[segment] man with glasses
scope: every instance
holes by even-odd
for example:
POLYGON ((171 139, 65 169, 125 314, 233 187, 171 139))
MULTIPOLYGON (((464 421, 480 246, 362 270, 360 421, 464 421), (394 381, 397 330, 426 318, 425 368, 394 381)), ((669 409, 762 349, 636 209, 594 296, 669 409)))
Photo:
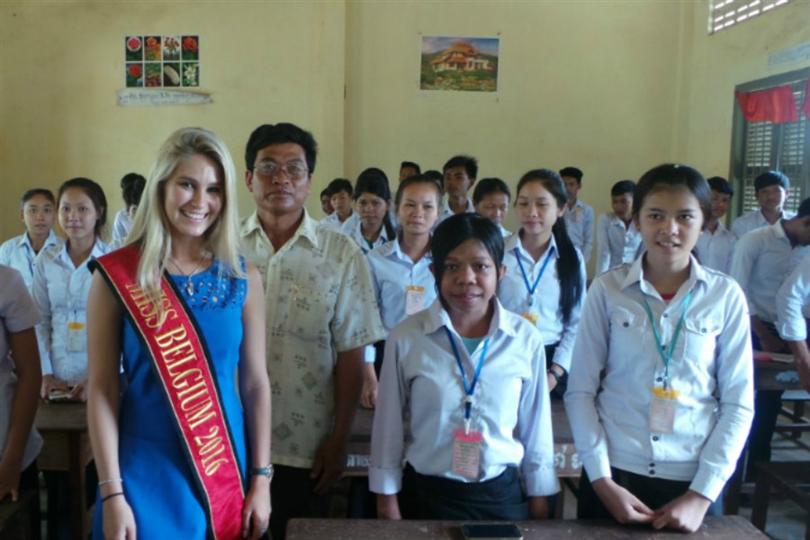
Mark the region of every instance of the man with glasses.
POLYGON ((316 161, 316 143, 311 134, 292 124, 262 125, 252 132, 246 147, 246 184, 256 203, 256 211, 242 222, 241 235, 247 257, 263 274, 267 309, 267 363, 272 391, 272 462, 275 467, 272 488, 273 511, 270 526, 273 539, 283 539, 289 518, 322 515, 328 502, 323 495, 340 478, 346 462, 346 448, 362 385, 363 347, 385 338, 371 281, 362 252, 348 236, 316 225, 304 207, 316 161))

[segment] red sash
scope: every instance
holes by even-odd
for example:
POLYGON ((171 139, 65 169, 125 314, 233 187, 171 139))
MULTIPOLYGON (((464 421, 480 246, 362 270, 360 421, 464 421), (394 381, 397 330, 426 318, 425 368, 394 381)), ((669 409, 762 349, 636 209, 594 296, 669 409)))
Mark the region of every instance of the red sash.
POLYGON ((164 311, 160 315, 137 284, 136 273, 140 256, 140 247, 129 246, 98 258, 94 266, 100 271, 120 300, 150 354, 153 366, 167 398, 187 457, 202 497, 213 538, 220 540, 241 538, 241 517, 244 499, 244 489, 240 470, 212 371, 204 337, 198 332, 192 315, 168 278, 164 276, 161 280, 161 300, 164 311))

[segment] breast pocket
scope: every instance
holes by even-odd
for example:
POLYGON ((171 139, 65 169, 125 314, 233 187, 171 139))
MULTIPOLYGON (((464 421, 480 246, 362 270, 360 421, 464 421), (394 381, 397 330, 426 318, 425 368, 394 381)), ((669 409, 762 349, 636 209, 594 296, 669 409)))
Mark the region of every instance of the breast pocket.
POLYGON ((633 340, 638 343, 649 325, 646 316, 635 312, 629 309, 621 307, 617 307, 612 310, 609 317, 611 338, 612 342, 628 346, 634 342, 626 340, 633 340))
POLYGON ((720 321, 710 318, 687 318, 684 322, 683 328, 684 354, 689 361, 703 365, 711 364, 715 356, 717 339, 721 329, 720 321))

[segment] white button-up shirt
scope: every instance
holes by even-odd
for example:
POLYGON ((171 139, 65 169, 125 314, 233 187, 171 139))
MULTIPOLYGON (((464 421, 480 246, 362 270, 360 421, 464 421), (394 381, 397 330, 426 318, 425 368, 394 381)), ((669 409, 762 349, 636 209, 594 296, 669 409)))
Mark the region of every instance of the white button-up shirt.
POLYGON ((698 239, 695 250, 703 266, 717 270, 727 274, 730 272, 732 258, 734 246, 737 240, 736 236, 724 226, 722 222, 718 222, 716 230, 713 234, 708 230, 703 230, 698 239))
MULTIPOLYGON (((17 381, 13 368, 13 362, 9 356, 10 346, 8 342, 8 334, 33 329, 40 319, 38 312, 19 272, 7 266, 0 266, 0 300, 0 405, 0 457, 5 451, 10 424, 12 407, 17 381)), ((28 467, 40 452, 42 445, 42 439, 33 427, 23 453, 22 470, 28 467)))
MULTIPOLYGON (((37 254, 34 251, 27 233, 23 234, 8 240, 0 246, 0 264, 8 266, 15 269, 20 273, 29 292, 32 291, 33 284, 34 260, 37 254)), ((55 245, 61 245, 62 240, 51 230, 41 250, 40 251, 55 245)))
POLYGON ((370 247, 369 242, 364 238, 362 231, 362 220, 358 218, 353 220, 350 216, 340 227, 339 231, 350 237, 358 246, 362 250, 363 254, 368 254, 371 250, 379 247, 385 244, 391 240, 387 235, 385 226, 383 224, 378 237, 370 247))
POLYGON ((716 499, 733 471, 746 440, 753 416, 753 365, 748 316, 744 297, 738 285, 726 275, 703 267, 692 257, 689 277, 669 304, 665 303, 651 284, 644 279, 641 257, 631 265, 621 266, 595 279, 589 290, 574 351, 575 359, 569 379, 565 402, 578 453, 591 481, 610 476, 610 466, 638 474, 680 481, 691 481, 690 488, 712 500, 716 499), (653 387, 661 387, 665 371, 643 301, 647 301, 664 345, 668 348, 684 309, 684 301, 691 290, 691 298, 669 368, 671 387, 678 393, 673 432, 657 433, 650 430, 650 412, 653 387))
MULTIPOLYGON (((739 239, 747 233, 757 229, 771 225, 766 219, 762 213, 761 209, 755 209, 739 217, 732 222, 731 232, 739 239)), ((789 211, 783 211, 779 219, 792 219, 797 213, 789 211)))
POLYGON ((777 322, 776 327, 782 339, 789 341, 803 341, 807 339, 806 317, 810 317, 810 258, 803 258, 783 282, 776 295, 777 315, 777 322))
POLYGON ((780 221, 772 225, 752 231, 740 238, 735 246, 730 275, 737 280, 748 300, 750 313, 764 322, 775 323, 777 319, 776 308, 777 291, 787 276, 803 257, 810 254, 810 248, 806 247, 793 248, 780 221))
POLYGON ((359 215, 354 211, 345 221, 341 222, 338 216, 337 212, 333 212, 318 222, 317 223, 318 226, 334 230, 339 232, 343 232, 342 230, 344 226, 351 227, 354 223, 359 222, 359 215))
POLYGON ((332 430, 334 417, 334 371, 338 353, 358 348, 383 339, 385 334, 379 316, 367 263, 361 251, 350 238, 336 231, 321 227, 305 213, 301 223, 291 239, 275 252, 255 212, 243 221, 241 233, 246 259, 255 265, 264 279, 267 339, 267 364, 273 400, 272 431, 272 458, 274 464, 305 468, 311 467, 317 450, 332 430))
POLYGON ((569 208, 564 215, 566 225, 566 229, 571 240, 583 256, 586 264, 589 260, 592 252, 595 214, 592 207, 578 199, 573 208, 569 208))
POLYGON ((427 309, 436 298, 436 289, 434 277, 429 267, 432 261, 429 252, 415 262, 401 250, 398 239, 368 253, 367 260, 370 268, 377 301, 383 325, 387 334, 394 327, 406 318, 406 287, 414 286, 423 288, 423 309, 427 309))
MULTIPOLYGON (((428 309, 408 318, 394 329, 387 340, 372 433, 369 484, 371 491, 385 495, 400 492, 403 464, 406 460, 418 473, 466 482, 472 481, 452 471, 453 431, 464 427, 464 400, 466 395, 456 359, 445 329, 450 331, 467 374, 471 378, 484 347, 484 339, 470 355, 438 299, 428 309), (412 435, 406 442, 406 430, 412 435)), ((496 301, 489 332, 487 352, 473 396, 471 429, 481 432, 483 438, 477 482, 495 478, 509 466, 519 466, 528 496, 546 496, 559 491, 554 465, 554 449, 543 343, 539 333, 524 319, 504 309, 496 301)))
POLYGON ((584 262, 578 252, 580 278, 582 282, 582 294, 579 301, 574 304, 567 324, 563 324, 560 302, 561 293, 557 265, 559 255, 553 234, 547 249, 536 262, 523 247, 518 232, 506 240, 504 261, 507 271, 499 286, 498 297, 505 308, 519 315, 528 315, 536 318, 534 325, 539 329, 545 345, 558 344, 554 357, 548 360, 570 371, 573 348, 585 294, 586 272, 584 262), (529 294, 518 260, 518 256, 530 286, 534 285, 550 252, 551 257, 533 294, 529 294), (530 297, 532 306, 528 305, 530 297))
POLYGON ((117 212, 115 216, 112 231, 112 244, 115 248, 122 247, 131 228, 133 223, 132 219, 126 209, 122 209, 117 212))
POLYGON ((642 244, 642 238, 633 221, 626 227, 624 222, 612 213, 608 213, 600 216, 597 233, 597 249, 596 276, 616 266, 634 261, 640 253, 642 244))
MULTIPOLYGON (((442 200, 442 204, 436 226, 447 218, 451 217, 456 214, 451 208, 446 198, 442 200)), ((475 213, 476 211, 472 199, 468 197, 467 200, 467 206, 463 213, 475 213)))
POLYGON ((33 297, 43 321, 36 327, 43 375, 52 375, 73 385, 87 378, 87 360, 86 309, 92 275, 88 267, 89 261, 111 251, 108 245, 97 238, 89 258, 76 267, 70 257, 67 244, 54 246, 40 252, 35 260, 34 273, 33 297))

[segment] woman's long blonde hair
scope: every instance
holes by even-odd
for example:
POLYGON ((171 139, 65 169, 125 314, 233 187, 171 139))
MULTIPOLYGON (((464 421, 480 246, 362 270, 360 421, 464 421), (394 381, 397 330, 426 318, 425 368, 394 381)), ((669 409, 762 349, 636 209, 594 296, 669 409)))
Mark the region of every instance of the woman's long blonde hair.
POLYGON ((161 147, 150 173, 129 234, 125 243, 140 245, 141 256, 137 272, 137 281, 142 290, 159 307, 160 281, 171 253, 171 241, 170 226, 164 207, 166 182, 172 175, 181 161, 195 155, 205 156, 216 163, 224 186, 222 208, 216 220, 204 234, 204 246, 220 264, 220 273, 244 277, 238 254, 239 245, 235 169, 231 156, 224 142, 212 131, 197 127, 180 128, 170 135, 161 147))

